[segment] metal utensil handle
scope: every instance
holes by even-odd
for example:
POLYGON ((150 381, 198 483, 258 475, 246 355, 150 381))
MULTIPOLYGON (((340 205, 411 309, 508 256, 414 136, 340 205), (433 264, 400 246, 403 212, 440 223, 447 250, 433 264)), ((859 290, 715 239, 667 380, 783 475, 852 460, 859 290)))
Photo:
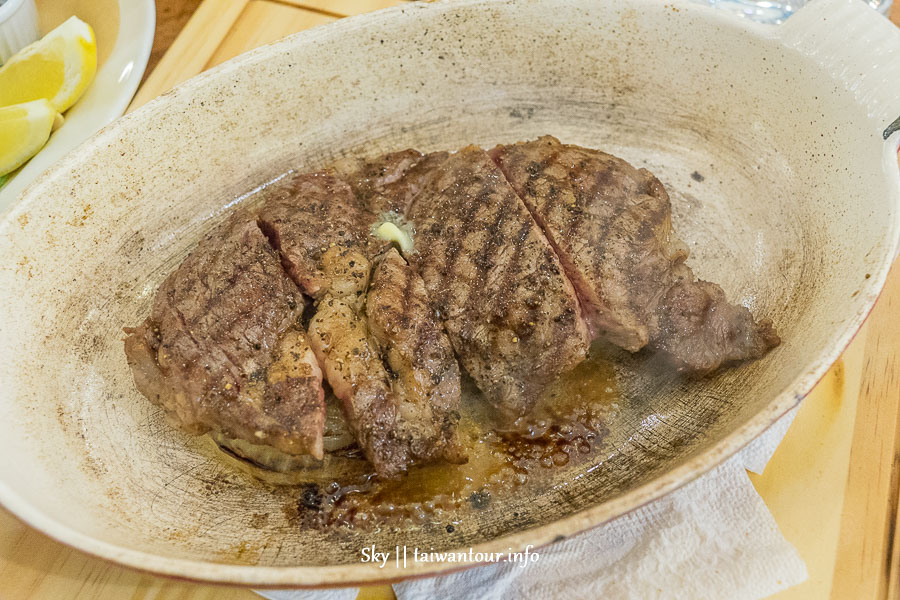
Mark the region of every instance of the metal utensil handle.
POLYGON ((883 139, 886 140, 894 133, 900 130, 900 117, 896 118, 891 124, 886 127, 883 133, 883 139))

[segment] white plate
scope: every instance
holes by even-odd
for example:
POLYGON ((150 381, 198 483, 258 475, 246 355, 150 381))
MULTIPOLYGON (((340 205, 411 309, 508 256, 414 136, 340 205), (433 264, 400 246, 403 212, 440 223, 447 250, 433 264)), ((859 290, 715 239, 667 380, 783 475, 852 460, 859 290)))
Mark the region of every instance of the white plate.
POLYGON ((151 51, 155 29, 155 5, 153 0, 119 0, 117 7, 115 2, 97 1, 90 2, 46 0, 37 4, 43 33, 73 14, 88 22, 97 34, 99 67, 95 78, 84 96, 65 114, 66 122, 60 129, 54 132, 46 146, 33 158, 14 174, 0 190, 0 213, 19 198, 25 187, 59 159, 104 126, 124 113, 140 82, 151 51), (118 12, 118 27, 108 21, 118 12))

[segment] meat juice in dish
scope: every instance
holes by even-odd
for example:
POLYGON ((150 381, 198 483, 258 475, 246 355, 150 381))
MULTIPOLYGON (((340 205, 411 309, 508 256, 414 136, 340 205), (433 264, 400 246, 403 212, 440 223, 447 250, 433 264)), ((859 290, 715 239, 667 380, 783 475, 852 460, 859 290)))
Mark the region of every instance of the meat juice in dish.
POLYGON ((672 231, 670 197, 651 173, 601 151, 564 144, 548 136, 530 142, 427 154, 406 150, 367 160, 345 159, 318 173, 292 173, 259 190, 255 210, 242 209, 205 238, 161 285, 145 323, 126 330, 125 351, 139 392, 163 408, 172 423, 193 434, 208 433, 237 466, 268 482, 301 486, 295 516, 312 525, 371 523, 385 518, 414 522, 465 503, 478 510, 543 471, 587 459, 604 435, 607 412, 614 409, 615 377, 597 344, 661 356, 671 372, 705 375, 721 367, 760 357, 780 342, 770 321, 756 321, 746 308, 728 303, 719 285, 697 279, 686 264, 687 248, 672 231))

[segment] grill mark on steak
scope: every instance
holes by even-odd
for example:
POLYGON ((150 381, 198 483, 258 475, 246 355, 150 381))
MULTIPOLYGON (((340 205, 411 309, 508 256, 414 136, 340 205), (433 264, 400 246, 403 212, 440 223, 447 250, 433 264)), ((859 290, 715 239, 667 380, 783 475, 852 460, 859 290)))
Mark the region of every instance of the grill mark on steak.
MULTIPOLYGON (((531 150, 526 157, 516 157, 516 162, 503 160, 503 154, 520 146, 497 147, 489 153, 522 198, 559 257, 567 276, 572 281, 593 338, 601 334, 612 342, 634 352, 647 343, 649 336, 646 327, 629 314, 616 314, 603 284, 596 283, 603 278, 583 267, 585 262, 591 265, 591 256, 606 253, 608 236, 621 234, 615 225, 631 208, 626 201, 610 206, 605 202, 583 205, 576 192, 584 193, 585 184, 579 180, 588 165, 586 160, 561 161, 559 157, 560 144, 553 138, 547 136, 531 143, 538 148, 531 150), (573 165, 562 174, 557 161, 573 165), (511 171, 526 161, 525 173, 511 171), (545 172, 556 166, 553 176, 546 176, 545 172), (539 182, 545 184, 546 191, 536 189, 539 182), (568 191, 563 202, 561 191, 568 191), (524 185, 517 186, 525 176, 524 185), (581 248, 575 245, 583 241, 581 248), (588 256, 583 258, 586 249, 588 256)), ((588 170, 597 187, 616 190, 627 196, 647 187, 638 182, 622 178, 614 180, 610 166, 602 162, 588 170)), ((613 161, 625 162, 610 156, 613 161)))
POLYGON ((368 458, 380 476, 387 478, 395 478, 406 470, 409 460, 405 447, 396 439, 397 402, 391 390, 390 377, 383 364, 380 353, 371 339, 363 310, 365 291, 369 283, 370 266, 367 258, 357 250, 334 247, 325 252, 322 261, 323 273, 332 283, 321 295, 309 326, 312 347, 337 398, 341 400, 348 423, 368 458))
MULTIPOLYGON (((516 284, 517 273, 521 271, 520 267, 523 244, 533 225, 524 219, 514 239, 518 241, 514 246, 513 255, 511 259, 507 264, 502 277, 502 284, 505 289, 516 284)), ((538 306, 528 306, 530 319, 527 323, 532 323, 536 317, 538 306)), ((531 330, 529 329, 525 335, 531 335, 531 330)))
MULTIPOLYGON (((373 316, 366 314, 366 294, 372 274, 371 261, 387 244, 369 235, 370 225, 377 219, 353 191, 353 187, 332 172, 298 176, 287 184, 288 193, 267 200, 259 210, 258 217, 263 229, 277 244, 295 280, 304 292, 315 300, 316 309, 309 322, 311 344, 333 391, 341 401, 348 424, 379 476, 394 479, 413 465, 441 458, 459 460, 461 454, 450 450, 455 447, 455 421, 442 437, 429 432, 430 411, 403 409, 415 395, 397 384, 410 376, 414 366, 390 359, 398 342, 392 341, 399 332, 404 332, 403 349, 414 356, 420 353, 429 320, 420 314, 415 329, 410 316, 392 320, 392 329, 372 332, 373 316), (322 224, 340 223, 340 229, 322 224), (314 260, 308 255, 311 248, 315 253, 314 260)), ((390 278, 389 285, 399 286, 401 296, 395 301, 412 307, 411 269, 395 270, 398 276, 407 274, 407 279, 390 278)), ((416 405, 430 406, 427 393, 416 405)), ((393 179, 391 183, 400 189, 400 181, 393 179)), ((447 356, 456 369, 452 353, 447 356)), ((458 407, 458 383, 455 402, 458 407)))
MULTIPOLYGON (((419 285, 421 279, 412 267, 398 254, 396 249, 392 248, 385 255, 382 260, 389 258, 393 259, 393 254, 397 254, 404 266, 400 269, 404 276, 402 303, 401 311, 394 317, 403 329, 407 329, 415 325, 410 315, 410 307, 413 306, 414 298, 413 284, 419 285)), ((429 310, 421 313, 420 318, 426 319, 430 324, 435 318, 430 308, 430 301, 423 287, 421 292, 417 292, 417 306, 423 303, 429 310)), ((416 335, 411 355, 418 357, 422 354, 423 346, 431 341, 426 335, 416 335)), ((443 331, 443 327, 439 322, 434 327, 440 331, 441 335, 447 336, 443 331)), ((373 315, 371 310, 368 310, 370 319, 378 317, 373 315)), ((367 298, 367 310, 369 305, 369 298, 367 298)), ((378 267, 384 267, 383 261, 378 267)), ((377 288, 374 281, 373 288, 377 288)), ((373 292, 370 288, 370 297, 373 292)), ((454 366, 457 363, 454 357, 454 366)))
POLYGON ((419 463, 442 459, 452 462, 464 462, 465 458, 456 440, 456 429, 459 418, 460 382, 459 371, 449 340, 431 311, 423 282, 394 248, 377 259, 366 300, 366 313, 370 331, 389 367, 397 375, 390 387, 397 398, 398 417, 393 428, 395 435, 405 447, 412 461, 419 463))
POLYGON ((747 309, 729 304, 718 285, 696 280, 691 270, 683 264, 688 251, 671 229, 671 204, 663 186, 649 171, 632 167, 627 162, 599 151, 563 144, 548 135, 538 140, 493 148, 489 153, 545 233, 575 287, 590 324, 591 333, 633 352, 647 345, 663 352, 678 369, 703 374, 723 364, 760 357, 780 342, 770 321, 755 322, 747 309))
MULTIPOLYGON (((444 224, 438 225, 436 221, 434 227, 426 233, 433 238, 438 236, 447 238, 449 252, 442 264, 440 272, 443 277, 450 278, 456 270, 460 255, 463 248, 463 243, 461 238, 453 235, 456 230, 448 230, 444 224)), ((450 304, 451 287, 446 285, 439 287, 443 290, 440 295, 439 304, 442 314, 448 315, 454 312, 447 308, 450 304)), ((462 223, 469 223, 474 218, 479 205, 473 202, 467 204, 462 215, 462 223)), ((489 197, 487 185, 483 185, 476 197, 482 201, 489 197)))
MULTIPOLYGON (((574 290, 579 315, 588 315, 587 308, 589 304, 582 291, 584 286, 577 285, 573 274, 577 271, 570 261, 567 253, 562 252, 543 215, 538 212, 532 203, 522 202, 544 236, 561 265, 564 275, 571 283, 574 290)), ((488 153, 500 169, 507 181, 511 183, 507 174, 500 163, 496 159, 493 150, 488 153)), ((585 318, 586 326, 591 338, 596 337, 594 326, 589 319, 585 318)), ((530 177, 526 185, 531 183, 530 177)), ((534 166, 535 170, 541 167, 534 166)), ((533 166, 539 163, 532 163, 533 166)), ((557 189, 553 188, 555 193, 557 189)))
POLYGON ((125 350, 138 390, 164 408, 169 419, 186 431, 197 434, 211 430, 258 444, 266 444, 289 454, 310 454, 321 458, 325 410, 320 371, 297 320, 303 307, 299 291, 284 273, 275 253, 252 219, 240 211, 204 239, 162 285, 154 301, 150 316, 139 327, 126 329, 125 350))
MULTIPOLYGON (((475 277, 475 281, 484 281, 489 271, 494 265, 496 261, 496 255, 503 250, 500 244, 487 243, 476 253, 473 262, 477 270, 475 277)), ((486 229, 488 240, 496 239, 500 234, 505 211, 509 210, 505 203, 496 211, 496 215, 492 223, 486 229)), ((469 294, 463 309, 463 313, 469 313, 472 309, 472 303, 478 300, 476 294, 469 294)), ((486 182, 478 196, 479 199, 487 199, 490 195, 490 190, 486 182)), ((515 271, 517 266, 513 261, 507 261, 504 273, 515 271)), ((468 327, 475 327, 475 323, 469 323, 468 327)), ((490 285, 490 281, 485 281, 486 286, 490 285)), ((514 248, 521 245, 514 245, 514 248)), ((516 251, 516 256, 520 255, 516 251)))

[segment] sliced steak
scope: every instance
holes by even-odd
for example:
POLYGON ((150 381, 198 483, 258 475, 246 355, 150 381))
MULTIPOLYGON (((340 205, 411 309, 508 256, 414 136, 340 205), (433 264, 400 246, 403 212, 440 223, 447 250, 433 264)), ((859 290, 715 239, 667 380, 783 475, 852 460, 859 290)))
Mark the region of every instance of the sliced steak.
POLYGON ((587 330, 572 286, 564 275, 555 253, 519 198, 486 152, 472 145, 433 164, 406 214, 416 228, 415 250, 406 256, 422 276, 432 307, 438 311, 459 360, 489 400, 507 419, 525 415, 545 386, 586 357, 587 330))
POLYGON ((380 476, 387 478, 393 478, 403 473, 409 464, 407 450, 395 435, 395 423, 397 419, 397 398, 392 394, 390 377, 383 364, 378 348, 371 340, 363 310, 366 290, 369 281, 370 265, 364 254, 351 249, 333 247, 324 254, 322 261, 323 272, 333 283, 321 296, 309 326, 311 343, 336 397, 341 400, 345 416, 360 445, 380 476))
MULTIPOLYGON (((315 312, 309 324, 311 344, 335 395, 341 400, 347 422, 379 476, 395 479, 413 465, 438 458, 457 459, 454 450, 455 420, 439 411, 453 394, 450 372, 446 373, 448 380, 431 393, 420 390, 437 407, 435 415, 412 406, 414 394, 402 387, 408 380, 401 377, 396 381, 385 367, 393 354, 402 357, 405 347, 397 353, 395 344, 416 344, 414 337, 432 334, 428 322, 407 325, 422 328, 412 331, 379 331, 379 340, 370 330, 365 311, 366 296, 371 272, 371 257, 383 244, 368 235, 375 218, 357 198, 348 184, 331 174, 298 176, 290 185, 293 194, 272 196, 259 210, 259 221, 268 238, 280 249, 284 266, 304 292, 315 298, 315 312), (435 417, 446 430, 434 431, 435 417)), ((380 277, 379 295, 387 297, 387 287, 396 283, 386 275, 380 277)), ((377 313, 373 324, 386 325, 387 314, 377 313)))
POLYGON ((418 462, 427 462, 439 458, 454 462, 463 462, 462 455, 456 439, 460 397, 460 373, 450 342, 429 305, 424 283, 395 249, 391 249, 376 262, 366 300, 366 311, 369 329, 392 375, 392 389, 397 398, 398 418, 396 422, 396 435, 408 447, 411 458, 418 462))
POLYGON ((325 408, 320 370, 299 323, 304 301, 295 284, 286 276, 275 253, 252 218, 240 212, 215 231, 207 236, 168 278, 157 292, 149 318, 140 326, 126 330, 125 350, 138 390, 156 404, 162 405, 173 422, 191 433, 220 432, 229 437, 269 445, 289 454, 310 454, 321 459, 325 408))
POLYGON ((686 257, 686 250, 671 235, 669 199, 662 186, 648 171, 635 169, 625 161, 598 151, 560 144, 555 138, 544 137, 535 141, 497 147, 490 153, 523 200, 552 243, 578 292, 592 333, 630 351, 637 351, 650 341, 648 317, 672 281, 672 269, 686 257))
POLYGON ((603 152, 563 144, 549 136, 536 141, 497 147, 489 153, 471 145, 454 154, 408 150, 369 160, 343 160, 325 172, 289 175, 266 187, 256 217, 241 211, 205 238, 160 287, 146 322, 126 331, 125 350, 138 389, 184 429, 194 433, 212 432, 224 439, 270 446, 286 454, 322 456, 326 409, 322 386, 323 371, 341 404, 349 426, 380 477, 395 478, 415 464, 436 460, 465 461, 456 439, 460 386, 459 361, 503 418, 512 420, 527 413, 547 385, 584 359, 592 335, 634 352, 646 346, 660 351, 680 369, 703 374, 725 363, 758 357, 780 342, 769 320, 756 322, 746 308, 729 304, 720 286, 698 280, 684 263, 688 252, 672 231, 670 201, 661 183, 649 172, 603 152), (378 232, 402 240, 404 256, 370 233, 380 217, 415 227, 414 247, 398 229, 386 226, 378 232), (309 306, 314 308, 307 333, 301 325, 309 306))
POLYGON ((670 199, 661 183, 646 169, 636 169, 626 161, 599 151, 561 143, 548 135, 538 140, 493 148, 490 153, 551 241, 579 294, 593 336, 601 337, 634 353, 648 344, 666 352, 679 368, 705 373, 725 362, 759 357, 779 341, 769 321, 755 323, 747 310, 727 303, 720 287, 706 282, 696 282, 689 268, 683 265, 688 250, 672 231, 670 199))

